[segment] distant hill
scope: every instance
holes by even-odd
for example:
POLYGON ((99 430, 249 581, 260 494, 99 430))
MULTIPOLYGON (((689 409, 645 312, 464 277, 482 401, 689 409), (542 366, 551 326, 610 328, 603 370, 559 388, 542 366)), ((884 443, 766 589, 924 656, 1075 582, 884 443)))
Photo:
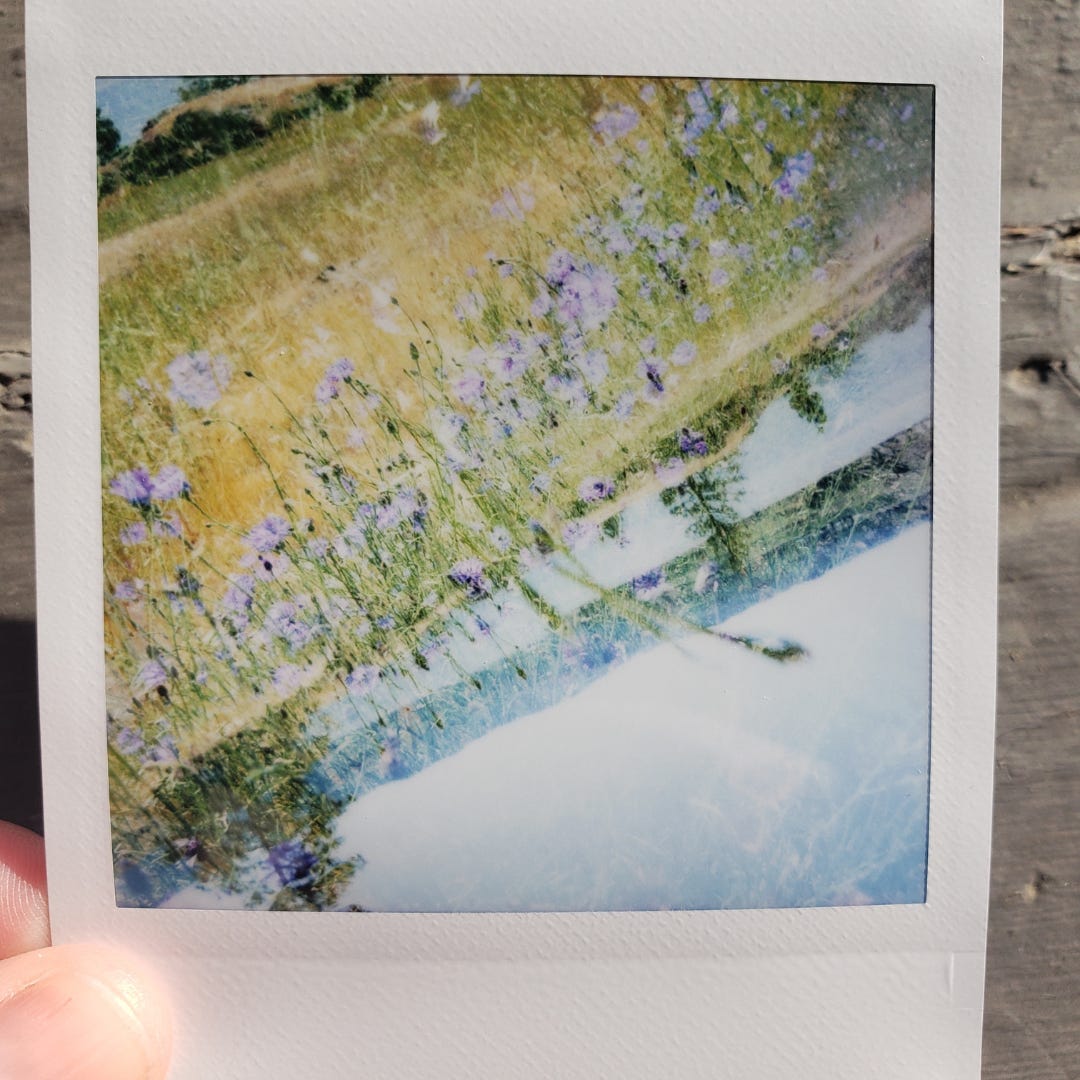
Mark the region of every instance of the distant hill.
POLYGON ((110 195, 126 184, 141 185, 182 172, 261 141, 303 119, 324 111, 340 111, 371 95, 387 77, 379 75, 352 76, 257 76, 235 85, 194 96, 170 108, 147 123, 136 143, 125 147, 99 169, 99 197, 110 195))

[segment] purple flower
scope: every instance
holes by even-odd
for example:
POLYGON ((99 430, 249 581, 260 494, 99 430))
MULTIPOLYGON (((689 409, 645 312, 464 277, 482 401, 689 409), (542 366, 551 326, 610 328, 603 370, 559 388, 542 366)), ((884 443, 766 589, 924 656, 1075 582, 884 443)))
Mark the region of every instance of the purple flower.
POLYGON ((902 123, 906 123, 912 118, 914 111, 914 105, 911 103, 907 103, 900 112, 899 118, 902 123))
POLYGON ((483 396, 486 384, 484 379, 478 372, 467 372, 453 384, 455 392, 462 403, 468 405, 476 403, 483 396))
POLYGON ((671 362, 677 366, 684 366, 692 362, 697 356, 697 346, 688 340, 683 340, 678 343, 673 350, 669 358, 671 362))
POLYGON ((194 408, 206 409, 218 401, 231 379, 231 365, 223 356, 211 357, 208 352, 201 351, 197 353, 177 356, 166 368, 172 388, 171 396, 184 402, 194 408))
POLYGON ((137 693, 144 695, 166 684, 168 680, 168 674, 161 662, 155 659, 151 659, 142 665, 135 677, 133 685, 137 693))
POLYGON ((617 279, 609 270, 586 263, 582 268, 572 270, 564 276, 556 302, 558 316, 563 323, 578 322, 583 330, 594 330, 599 328, 615 308, 618 302, 617 279))
POLYGON ((639 93, 640 98, 645 104, 650 104, 656 99, 656 88, 654 84, 650 83, 642 87, 639 93))
POLYGON ((304 668, 294 664, 283 664, 274 671, 271 678, 272 685, 279 694, 286 695, 292 694, 302 686, 306 673, 304 668))
POLYGON ((110 483, 110 490, 126 500, 133 505, 149 506, 153 494, 151 477, 146 467, 137 467, 117 475, 110 483))
POLYGON ((466 589, 469 599, 478 600, 490 594, 491 584, 484 572, 484 566, 480 559, 473 557, 458 561, 451 569, 448 575, 450 580, 466 589))
POLYGON ((654 356, 643 359, 637 366, 637 373, 646 381, 645 392, 646 397, 653 401, 658 400, 665 390, 663 379, 666 366, 662 360, 654 356))
POLYGON ((317 629, 299 618, 300 610, 296 604, 288 601, 280 601, 270 606, 267 611, 264 626, 265 631, 273 638, 278 638, 284 641, 293 649, 299 649, 310 643, 317 635, 317 629))
POLYGON ((131 580, 126 580, 118 583, 114 591, 114 597, 119 600, 124 601, 136 601, 139 597, 139 583, 131 580))
POLYGON ((710 306, 706 303, 701 303, 694 309, 693 316, 695 323, 701 324, 707 321, 711 317, 712 311, 710 306))
POLYGON ((778 198, 785 200, 794 197, 801 186, 806 182, 815 166, 815 160, 813 152, 808 150, 794 156, 787 158, 782 174, 773 182, 772 187, 778 198))
POLYGON ((190 486, 183 471, 177 465, 165 465, 151 481, 151 493, 154 498, 161 500, 168 500, 178 498, 190 490, 190 486))
POLYGON ((351 671, 344 680, 347 691, 352 695, 358 697, 364 697, 370 694, 374 689, 380 676, 380 669, 373 665, 361 665, 351 671))
POLYGON ((739 122, 740 115, 736 106, 731 103, 727 103, 722 107, 719 119, 717 121, 716 126, 718 130, 723 131, 735 125, 739 122))
POLYGON ((636 109, 627 104, 620 104, 599 113, 593 125, 594 132, 603 137, 604 141, 609 144, 626 135, 637 127, 639 120, 639 115, 636 109))
POLYGON ((667 591, 667 585, 663 569, 657 568, 632 579, 632 586, 636 598, 643 600, 655 599, 667 591))
POLYGON ((709 279, 710 285, 717 288, 721 288, 727 286, 731 281, 730 275, 724 268, 716 267, 711 271, 709 279))
POLYGON ((561 286, 569 274, 576 269, 573 257, 567 249, 558 249, 549 258, 545 276, 547 281, 553 286, 561 286))
POLYGON ((313 872, 317 864, 317 857, 299 840, 293 839, 279 843, 269 850, 269 861, 282 886, 298 887, 310 884, 313 878, 313 872))
POLYGON ((586 502, 597 502, 612 497, 614 493, 614 482, 611 478, 589 477, 581 482, 578 489, 579 496, 586 502))
POLYGON ((345 380, 351 377, 354 371, 354 366, 348 358, 343 357, 336 360, 328 366, 322 379, 316 387, 315 396, 318 403, 324 405, 338 396, 345 380))
POLYGON ((532 303, 530 310, 533 317, 540 318, 547 314, 550 310, 552 305, 550 294, 545 290, 538 294, 532 303))
POLYGON ((708 452, 708 446, 703 434, 684 427, 680 431, 678 437, 678 446, 681 453, 697 456, 706 456, 708 452))
POLYGON ((282 544, 291 531, 288 522, 279 515, 270 515, 246 533, 245 542, 256 552, 262 553, 274 551, 282 544))
POLYGON ((127 546, 133 546, 145 542, 148 538, 148 532, 145 523, 140 521, 132 524, 126 527, 120 531, 119 538, 122 545, 127 546))
POLYGON ((825 324, 821 322, 817 322, 811 327, 810 334, 812 340, 817 340, 825 336, 830 332, 830 328, 825 324))
POLYGON ((139 753, 145 746, 143 738, 139 732, 129 727, 119 729, 114 739, 114 743, 119 751, 127 756, 139 753))

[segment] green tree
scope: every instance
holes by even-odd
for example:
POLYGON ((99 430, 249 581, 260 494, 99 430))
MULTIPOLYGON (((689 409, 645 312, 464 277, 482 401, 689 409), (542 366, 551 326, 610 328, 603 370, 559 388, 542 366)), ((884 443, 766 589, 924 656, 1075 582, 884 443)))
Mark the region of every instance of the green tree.
POLYGON ((104 165, 115 157, 119 152, 121 140, 120 134, 114 122, 108 117, 102 115, 100 108, 97 108, 96 115, 97 158, 99 165, 104 165))

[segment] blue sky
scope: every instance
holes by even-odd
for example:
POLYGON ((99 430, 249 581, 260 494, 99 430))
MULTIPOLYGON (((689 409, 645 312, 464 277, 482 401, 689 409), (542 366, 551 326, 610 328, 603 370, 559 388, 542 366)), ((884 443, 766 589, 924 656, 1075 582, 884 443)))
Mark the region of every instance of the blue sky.
POLYGON ((182 77, 99 77, 96 81, 96 102, 103 114, 111 119, 120 131, 122 142, 126 145, 136 140, 146 121, 178 101, 178 89, 182 81, 182 77))

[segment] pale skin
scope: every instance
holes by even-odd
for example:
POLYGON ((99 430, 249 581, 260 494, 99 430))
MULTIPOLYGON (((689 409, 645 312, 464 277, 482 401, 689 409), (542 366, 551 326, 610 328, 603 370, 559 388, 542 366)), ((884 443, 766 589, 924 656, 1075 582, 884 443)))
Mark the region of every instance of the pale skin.
POLYGON ((171 1022, 165 998, 143 966, 123 952, 97 944, 50 946, 43 842, 33 832, 0 821, 0 1080, 163 1080, 167 1073, 171 1044, 171 1022))

